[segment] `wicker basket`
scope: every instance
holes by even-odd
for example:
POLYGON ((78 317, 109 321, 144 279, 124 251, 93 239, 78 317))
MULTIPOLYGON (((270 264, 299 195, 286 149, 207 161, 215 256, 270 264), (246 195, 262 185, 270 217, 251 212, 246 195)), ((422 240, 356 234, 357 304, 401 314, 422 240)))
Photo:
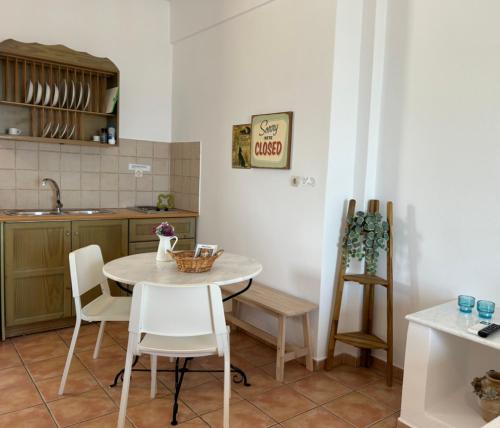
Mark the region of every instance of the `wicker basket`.
POLYGON ((210 271, 215 261, 219 256, 223 254, 224 250, 220 249, 222 250, 217 251, 216 254, 210 257, 194 257, 194 251, 174 251, 176 252, 169 251, 170 254, 175 261, 177 265, 178 270, 182 272, 191 273, 200 273, 210 271))

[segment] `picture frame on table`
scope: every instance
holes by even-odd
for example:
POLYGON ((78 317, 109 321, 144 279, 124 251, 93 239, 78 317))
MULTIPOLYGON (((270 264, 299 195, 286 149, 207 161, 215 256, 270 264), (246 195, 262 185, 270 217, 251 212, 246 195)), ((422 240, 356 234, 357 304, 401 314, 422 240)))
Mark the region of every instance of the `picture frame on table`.
POLYGON ((217 251, 218 247, 217 245, 201 244, 197 244, 195 250, 194 258, 203 257, 211 257, 215 255, 217 251))

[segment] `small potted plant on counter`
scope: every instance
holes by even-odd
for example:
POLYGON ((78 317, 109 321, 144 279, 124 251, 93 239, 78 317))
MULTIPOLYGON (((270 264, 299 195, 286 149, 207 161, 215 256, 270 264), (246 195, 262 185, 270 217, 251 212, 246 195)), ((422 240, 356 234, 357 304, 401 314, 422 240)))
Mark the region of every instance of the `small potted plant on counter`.
POLYGON ((173 250, 179 239, 175 235, 175 231, 174 227, 167 222, 163 222, 153 228, 153 233, 157 235, 159 239, 159 244, 157 253, 156 260, 162 262, 173 261, 167 251, 173 251, 173 250), (172 240, 174 241, 172 245, 172 240))

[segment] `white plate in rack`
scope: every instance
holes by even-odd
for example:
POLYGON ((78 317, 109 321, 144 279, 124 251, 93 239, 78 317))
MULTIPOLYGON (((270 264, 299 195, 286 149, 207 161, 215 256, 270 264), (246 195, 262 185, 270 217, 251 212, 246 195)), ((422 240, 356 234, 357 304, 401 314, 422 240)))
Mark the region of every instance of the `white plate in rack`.
POLYGON ((43 88, 40 82, 38 80, 37 84, 37 88, 36 95, 34 102, 35 106, 36 105, 40 104, 42 97, 43 88))
POLYGON ((49 84, 47 83, 45 83, 45 95, 43 103, 44 106, 46 106, 50 103, 51 95, 51 88, 49 84))
POLYGON ((71 109, 73 108, 75 102, 76 94, 76 89, 74 81, 71 81, 71 94, 68 103, 69 103, 68 108, 71 109))
POLYGON ((68 128, 68 124, 66 123, 62 129, 59 134, 59 138, 63 138, 66 133, 66 132, 68 128))
POLYGON ((25 101, 25 103, 31 103, 33 96, 34 90, 34 86, 32 81, 30 79, 27 85, 27 91, 25 101))
POLYGON ((84 90, 82 82, 79 82, 79 94, 77 103, 75 107, 75 109, 79 109, 83 99, 83 94, 84 90))
POLYGON ((60 85, 61 87, 61 103, 61 107, 64 107, 67 101, 68 89, 67 81, 64 79, 60 85))
POLYGON ((54 83, 53 90, 53 98, 51 106, 57 106, 57 103, 59 99, 59 89, 57 85, 55 84, 54 83))
POLYGON ((87 89, 85 105, 84 104, 83 110, 86 110, 88 107, 90 101, 91 93, 91 88, 89 83, 87 83, 87 89))
POLYGON ((70 131, 69 131, 67 136, 66 139, 71 139, 73 136, 75 129, 75 125, 73 125, 70 129, 70 131))
POLYGON ((57 133, 59 129, 60 125, 58 122, 55 128, 51 133, 51 138, 55 138, 57 137, 57 133))
POLYGON ((42 137, 46 137, 49 133, 51 128, 51 122, 49 122, 45 127, 42 133, 42 137))

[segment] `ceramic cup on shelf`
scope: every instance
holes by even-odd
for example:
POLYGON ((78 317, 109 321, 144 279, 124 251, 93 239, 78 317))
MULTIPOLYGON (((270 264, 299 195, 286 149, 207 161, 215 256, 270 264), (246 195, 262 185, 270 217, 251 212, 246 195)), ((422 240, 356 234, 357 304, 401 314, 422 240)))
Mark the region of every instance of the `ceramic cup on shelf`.
POLYGON ((92 141, 96 142, 100 142, 100 136, 98 135, 93 135, 92 137, 92 141))
POLYGON ((13 127, 9 128, 8 127, 7 133, 10 135, 21 135, 22 131, 20 129, 13 127))
POLYGON ((168 251, 173 251, 174 248, 178 241, 178 238, 175 236, 166 236, 158 235, 159 239, 159 244, 156 257, 156 260, 161 262, 172 261, 171 257, 168 253, 168 251), (172 246, 172 240, 176 240, 175 241, 172 246))

